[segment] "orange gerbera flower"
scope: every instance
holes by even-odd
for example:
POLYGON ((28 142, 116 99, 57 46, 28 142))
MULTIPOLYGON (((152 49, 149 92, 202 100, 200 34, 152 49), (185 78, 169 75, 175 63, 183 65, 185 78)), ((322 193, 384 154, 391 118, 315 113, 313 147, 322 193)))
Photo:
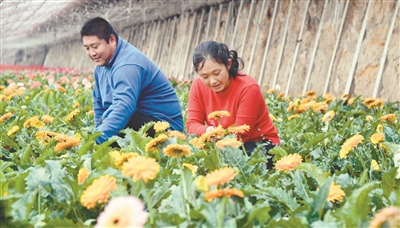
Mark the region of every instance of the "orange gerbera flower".
POLYGON ((382 121, 389 121, 395 123, 396 121, 396 115, 394 114, 388 114, 383 116, 379 119, 382 121))
POLYGON ((75 99, 73 102, 73 108, 75 109, 79 107, 80 105, 75 99))
POLYGON ((308 91, 307 91, 305 95, 308 97, 314 97, 316 95, 316 91, 312 90, 308 91))
POLYGON ((315 103, 313 107, 313 111, 316 112, 320 112, 325 111, 328 107, 327 103, 323 102, 317 102, 319 103, 315 103))
POLYGON ((357 134, 353 136, 345 141, 345 142, 342 146, 340 152, 340 158, 346 158, 350 151, 356 147, 357 145, 363 141, 364 137, 358 134, 357 134))
POLYGON ((39 131, 35 133, 35 136, 39 142, 50 141, 53 136, 57 135, 58 134, 50 131, 39 131))
POLYGON ((294 119, 299 117, 299 115, 297 114, 295 114, 290 116, 289 115, 288 120, 294 119))
POLYGON ((214 139, 218 139, 224 136, 226 133, 225 128, 224 130, 220 124, 219 126, 212 130, 203 134, 200 136, 200 140, 204 142, 207 141, 212 141, 214 139))
POLYGON ((159 146, 168 139, 168 136, 164 134, 161 134, 156 138, 152 140, 148 143, 146 144, 145 149, 146 152, 158 152, 159 146))
POLYGON ((5 114, 0 117, 0 123, 12 116, 12 114, 13 113, 9 112, 5 114))
POLYGON ((213 171, 205 176, 205 180, 207 185, 210 186, 215 186, 222 185, 222 184, 230 182, 235 176, 235 172, 233 168, 229 167, 225 167, 213 171))
POLYGON ((223 111, 216 111, 212 112, 208 115, 208 119, 219 119, 225 116, 228 117, 230 116, 230 113, 227 111, 221 110, 223 111))
POLYGON ((302 163, 302 157, 298 154, 291 154, 281 158, 275 165, 277 170, 280 171, 284 171, 293 170, 299 165, 302 163))
POLYGON ((331 110, 324 114, 323 118, 322 116, 322 121, 325 122, 329 121, 333 119, 335 115, 335 112, 332 110, 331 110))
POLYGON ((201 149, 205 146, 204 141, 203 141, 199 138, 195 137, 197 138, 193 138, 188 142, 191 144, 200 149, 201 149))
POLYGON ((287 110, 287 112, 293 111, 296 110, 299 105, 298 102, 298 100, 296 100, 290 104, 286 110, 287 110))
POLYGON ((186 145, 175 144, 171 144, 167 146, 163 149, 164 156, 165 155, 170 157, 181 158, 183 155, 190 156, 191 152, 190 147, 186 145))
POLYGON ((186 140, 186 137, 183 133, 176 130, 169 130, 167 133, 168 136, 170 137, 174 137, 179 138, 183 140, 186 140))
POLYGON ((371 228, 390 227, 400 227, 400 210, 398 207, 390 206, 391 207, 384 208, 375 214, 373 219, 370 223, 369 227, 371 228))
POLYGON ((71 137, 66 140, 67 141, 58 142, 54 149, 55 149, 56 152, 60 152, 59 151, 67 149, 71 147, 78 146, 80 142, 80 140, 76 138, 72 137, 71 137))
POLYGON ((345 192, 340 188, 340 185, 336 185, 335 183, 332 183, 330 187, 328 196, 327 200, 331 202, 340 201, 344 200, 343 199, 343 196, 345 196, 345 192))
POLYGON ((103 203, 107 202, 109 197, 112 190, 118 190, 118 188, 116 184, 116 179, 110 175, 106 174, 95 180, 93 182, 89 187, 84 190, 82 196, 81 194, 80 200, 84 207, 88 209, 93 208, 96 204, 98 202, 103 202, 103 203))
POLYGON ((87 111, 87 114, 90 115, 94 115, 94 110, 91 110, 87 111))
POLYGON ((77 178, 78 180, 78 184, 83 184, 89 175, 90 173, 88 169, 86 168, 81 168, 78 173, 77 178))
POLYGON ((371 142, 374 144, 378 144, 383 141, 384 141, 384 134, 382 133, 377 133, 373 134, 370 138, 371 142))
POLYGON ((158 164, 154 158, 149 158, 141 156, 136 156, 138 157, 133 157, 128 160, 127 162, 123 163, 122 172, 125 175, 133 178, 133 181, 136 182, 140 179, 142 179, 145 183, 146 181, 155 179, 160 170, 160 165, 158 164))
POLYGON ((69 113, 65 119, 68 121, 69 121, 73 120, 75 115, 76 115, 81 111, 77 109, 76 109, 74 110, 70 113, 69 113))
POLYGON ((8 136, 10 136, 17 132, 19 130, 19 126, 13 126, 7 133, 8 136))
POLYGON ((234 127, 230 127, 228 128, 228 132, 232 133, 233 134, 243 134, 245 132, 250 130, 250 126, 249 126, 246 124, 243 125, 234 127))
POLYGON ((214 199, 217 198, 221 198, 225 196, 228 198, 229 198, 234 195, 239 197, 243 198, 244 196, 243 192, 234 188, 228 189, 230 188, 227 188, 223 189, 218 189, 206 192, 204 197, 206 201, 210 202, 214 199))
POLYGON ((170 124, 167 122, 161 121, 157 121, 159 122, 156 122, 154 126, 154 130, 157 132, 165 131, 166 129, 170 127, 170 124))
POLYGON ((30 127, 31 126, 37 128, 41 128, 45 126, 44 122, 40 121, 38 116, 33 116, 35 117, 31 117, 31 118, 24 122, 23 126, 26 128, 30 127))
POLYGON ((224 138, 226 139, 219 140, 216 144, 217 148, 222 149, 227 146, 229 146, 237 148, 241 146, 241 142, 239 141, 235 138, 224 138))
POLYGON ((326 94, 322 97, 324 98, 326 103, 329 104, 332 102, 333 98, 332 94, 328 93, 329 94, 326 94))
POLYGON ((124 162, 127 162, 130 158, 139 156, 139 154, 137 153, 132 152, 128 153, 123 153, 116 151, 112 151, 110 154, 111 157, 114 161, 114 163, 117 168, 122 168, 124 162))
POLYGON ((267 94, 276 93, 277 92, 276 88, 272 88, 267 90, 267 94))
POLYGON ((55 118, 48 115, 42 115, 42 118, 43 122, 48 123, 52 123, 54 119, 55 118))
POLYGON ((65 88, 61 86, 57 86, 57 90, 59 90, 61 92, 65 93, 66 91, 66 89, 65 88))

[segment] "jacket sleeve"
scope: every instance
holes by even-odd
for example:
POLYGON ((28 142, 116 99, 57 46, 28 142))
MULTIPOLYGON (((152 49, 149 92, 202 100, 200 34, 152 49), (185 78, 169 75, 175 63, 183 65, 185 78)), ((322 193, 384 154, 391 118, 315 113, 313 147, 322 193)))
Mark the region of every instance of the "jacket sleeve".
POLYGON ((107 140, 109 138, 119 133, 128 123, 133 113, 135 112, 141 89, 142 89, 142 80, 144 80, 145 71, 141 67, 134 65, 126 65, 128 66, 123 66, 114 71, 109 80, 110 85, 113 92, 112 103, 108 109, 104 112, 102 124, 96 129, 103 132, 103 134, 97 138, 96 142, 100 144, 107 140))
POLYGON ((245 142, 250 138, 251 132, 258 130, 254 129, 259 115, 260 115, 260 109, 261 105, 265 105, 264 99, 261 93, 259 86, 255 84, 253 84, 242 90, 241 93, 238 105, 238 109, 235 121, 235 126, 240 126, 245 124, 249 126, 250 130, 246 132, 241 135, 242 140, 245 142))
POLYGON ((97 79, 96 72, 94 75, 95 80, 94 87, 92 93, 93 103, 94 117, 95 125, 97 128, 100 124, 100 121, 101 117, 105 111, 106 110, 103 106, 102 104, 102 100, 97 79))
POLYGON ((189 134, 195 134, 199 136, 205 133, 207 126, 205 125, 206 117, 205 111, 204 103, 201 102, 203 95, 199 93, 201 91, 197 89, 197 83, 198 82, 194 81, 190 89, 189 95, 188 108, 188 114, 187 112, 188 118, 186 123, 186 127, 189 134))

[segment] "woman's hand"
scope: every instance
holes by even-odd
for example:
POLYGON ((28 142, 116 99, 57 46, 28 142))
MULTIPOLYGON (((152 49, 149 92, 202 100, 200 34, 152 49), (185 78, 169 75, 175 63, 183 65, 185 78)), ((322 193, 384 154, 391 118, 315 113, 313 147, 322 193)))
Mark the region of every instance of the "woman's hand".
POLYGON ((217 127, 213 126, 210 126, 206 128, 206 133, 207 133, 215 129, 217 127))

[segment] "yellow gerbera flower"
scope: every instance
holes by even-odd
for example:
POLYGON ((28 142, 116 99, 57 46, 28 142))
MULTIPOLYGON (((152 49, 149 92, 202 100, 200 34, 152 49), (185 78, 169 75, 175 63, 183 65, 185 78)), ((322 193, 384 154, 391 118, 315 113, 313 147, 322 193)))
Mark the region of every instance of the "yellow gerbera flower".
POLYGON ((193 176, 195 174, 197 170, 197 166, 195 166, 189 163, 183 163, 182 166, 184 169, 185 167, 188 168, 192 173, 193 176))
POLYGON ((326 103, 329 104, 331 103, 333 99, 333 95, 329 93, 327 94, 326 94, 322 97, 324 98, 326 103))
POLYGON ((379 164, 378 164, 376 160, 373 159, 371 162, 371 166, 374 170, 379 172, 380 170, 379 164))
POLYGON ((383 132, 383 125, 382 124, 378 124, 376 131, 376 132, 381 133, 383 132))
POLYGON ((219 119, 225 116, 228 117, 230 116, 230 113, 227 111, 221 110, 223 111, 216 111, 212 112, 208 115, 208 119, 219 119))
POLYGON ((80 105, 75 99, 73 102, 73 108, 75 109, 79 107, 80 105))
POLYGON ((316 91, 312 90, 308 91, 307 91, 305 95, 308 97, 314 97, 316 95, 316 91))
POLYGON ((216 147, 220 149, 222 149, 227 146, 229 146, 237 148, 241 146, 241 142, 239 141, 235 138, 226 138, 221 140, 220 140, 216 143, 216 147))
POLYGON ((345 196, 345 192, 340 188, 340 185, 337 185, 333 182, 330 187, 328 196, 327 200, 331 202, 340 201, 344 200, 343 199, 343 196, 345 196))
POLYGON ((233 168, 229 167, 225 167, 213 171, 205 176, 205 180, 207 185, 210 186, 215 186, 222 185, 222 184, 230 182, 235 176, 235 172, 233 168))
POLYGON ((12 114, 13 113, 9 112, 5 114, 0 117, 0 123, 12 116, 12 114))
POLYGON ((74 110, 70 113, 69 113, 65 119, 68 121, 69 121, 73 120, 75 115, 76 115, 81 111, 77 109, 76 109, 74 110))
POLYGON ((340 152, 340 158, 346 158, 347 156, 350 152, 353 149, 360 143, 361 143, 364 138, 364 137, 358 134, 357 134, 353 136, 345 141, 345 142, 342 146, 340 152))
POLYGON ((366 120, 369 122, 373 121, 374 119, 372 116, 368 115, 367 117, 366 115, 366 120))
POLYGON ((40 121, 38 116, 33 116, 35 117, 32 117, 26 121, 25 121, 23 125, 25 128, 29 128, 31 126, 37 128, 41 128, 45 126, 44 122, 40 121))
POLYGON ((302 157, 298 154, 291 154, 281 158, 276 164, 275 166, 278 171, 284 171, 293 170, 299 165, 302 163, 302 157))
POLYGON ((77 176, 78 184, 83 184, 89 175, 90 173, 88 169, 86 168, 81 168, 79 171, 77 176))
POLYGON ((243 134, 245 132, 250 130, 250 126, 246 124, 240 126, 236 126, 230 127, 228 129, 228 133, 229 132, 233 134, 243 134))
POLYGON ((145 183, 146 181, 155 179, 160 170, 160 166, 156 161, 154 158, 149 158, 141 156, 136 156, 138 157, 133 157, 128 160, 127 162, 123 163, 122 172, 123 174, 127 176, 132 177, 133 181, 136 182, 140 179, 142 179, 145 183))
POLYGON ((221 127, 223 126, 219 125, 219 126, 212 130, 203 134, 200 136, 200 140, 204 142, 209 141, 209 142, 215 139, 218 139, 226 135, 226 130, 221 127))
POLYGON ((377 144, 383 141, 384 141, 384 134, 382 133, 377 133, 373 134, 370 138, 370 139, 373 144, 377 144))
POLYGON ((157 132, 165 131, 166 129, 170 127, 170 124, 167 122, 161 121, 157 121, 159 122, 156 122, 154 126, 154 130, 157 132))
POLYGON ((197 138, 193 138, 188 142, 191 144, 200 149, 201 149, 205 146, 204 141, 203 141, 199 138, 195 137, 197 138))
POLYGON ((124 162, 127 162, 130 158, 139 156, 139 154, 137 153, 131 152, 127 153, 123 153, 116 151, 112 151, 110 154, 111 157, 114 161, 115 166, 118 168, 122 168, 124 162))
POLYGON ((396 115, 394 114, 389 114, 382 116, 380 119, 380 121, 389 121, 395 123, 396 121, 396 115))
POLYGON ((176 130, 169 130, 167 133, 168 136, 170 137, 174 137, 179 138, 183 140, 186 140, 186 137, 183 133, 176 130))
POLYGON ((112 190, 118 190, 118 188, 116 184, 116 180, 115 178, 111 176, 106 174, 95 180, 93 182, 89 187, 84 190, 82 196, 81 194, 80 200, 84 207, 88 209, 92 208, 97 204, 95 203, 100 202, 104 203, 107 202, 109 197, 112 190))
POLYGON ((10 129, 7 133, 8 136, 10 136, 17 132, 19 130, 19 126, 13 126, 12 129, 10 129))
POLYGON ((145 149, 146 152, 158 152, 159 146, 168 139, 168 136, 164 134, 161 134, 156 138, 152 140, 148 143, 146 144, 145 149))
POLYGON ((209 190, 209 186, 207 184, 204 176, 200 176, 196 178, 195 182, 195 186, 198 191, 200 191, 205 192, 209 190))
POLYGON ((190 156, 191 152, 191 151, 190 147, 186 145, 175 144, 171 144, 167 146, 163 149, 164 156, 165 155, 170 157, 181 158, 183 155, 190 156))
POLYGON ((42 118, 43 122, 48 123, 52 123, 54 121, 54 117, 52 117, 48 115, 42 115, 42 118))
POLYGON ((324 122, 325 122, 329 121, 333 119, 335 115, 335 112, 332 110, 329 111, 323 115, 322 120, 324 122))
POLYGON ((375 214, 373 219, 370 223, 369 227, 371 228, 390 227, 400 227, 400 210, 399 208, 394 206, 389 206, 391 207, 384 208, 375 214))

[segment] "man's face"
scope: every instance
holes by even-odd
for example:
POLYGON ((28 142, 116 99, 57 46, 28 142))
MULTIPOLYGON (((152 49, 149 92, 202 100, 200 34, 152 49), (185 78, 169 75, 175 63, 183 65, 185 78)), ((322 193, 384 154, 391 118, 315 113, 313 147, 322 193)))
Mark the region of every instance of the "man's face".
POLYGON ((96 64, 98 66, 102 66, 106 65, 110 61, 116 50, 117 40, 116 42, 116 37, 113 35, 110 36, 109 44, 104 39, 100 39, 96 36, 94 35, 90 35, 92 36, 83 36, 82 40, 83 42, 83 46, 85 47, 86 53, 96 64))

